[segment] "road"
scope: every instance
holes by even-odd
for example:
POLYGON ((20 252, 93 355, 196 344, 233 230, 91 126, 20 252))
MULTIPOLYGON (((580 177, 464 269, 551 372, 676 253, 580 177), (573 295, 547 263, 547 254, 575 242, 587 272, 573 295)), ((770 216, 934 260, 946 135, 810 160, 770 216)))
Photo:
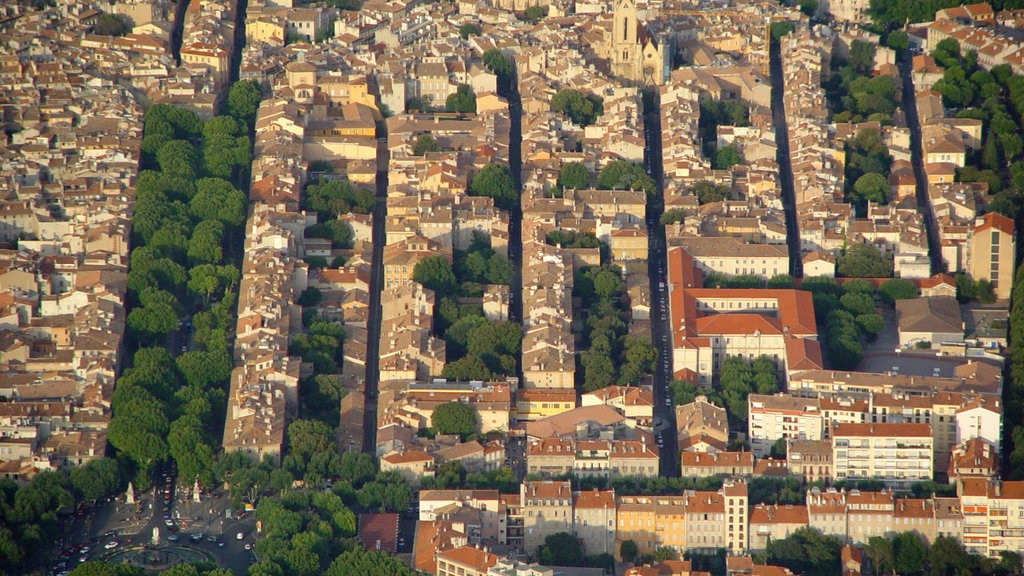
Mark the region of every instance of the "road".
POLYGON ((916 197, 918 205, 918 210, 924 221, 928 241, 931 273, 934 274, 942 270, 941 246, 939 242, 938 233, 927 190, 927 181, 923 162, 921 128, 917 111, 914 86, 911 74, 911 58, 905 49, 897 62, 903 87, 901 104, 910 134, 911 158, 916 184, 916 197))
POLYGON ((367 355, 366 359, 363 452, 376 455, 377 402, 379 379, 379 342, 382 319, 381 294, 384 288, 383 265, 383 254, 386 238, 386 230, 385 225, 387 210, 386 202, 388 185, 388 175, 387 168, 389 155, 385 139, 378 139, 378 169, 376 177, 376 199, 373 211, 373 226, 372 273, 369 290, 369 319, 367 327, 367 355))
POLYGON ((800 241, 795 202, 795 189, 791 163, 788 130, 784 104, 784 87, 780 46, 778 42, 773 40, 770 44, 770 63, 771 105, 777 152, 777 163, 779 167, 779 182, 784 211, 790 262, 790 275, 794 278, 801 278, 803 274, 800 241))
POLYGON ((654 375, 654 416, 664 422, 661 434, 662 444, 660 451, 660 475, 668 477, 678 476, 677 444, 674 409, 665 403, 668 396, 668 384, 672 379, 671 368, 672 364, 671 331, 668 320, 667 282, 666 267, 666 238, 660 220, 664 210, 663 183, 663 172, 661 158, 661 125, 657 94, 656 90, 653 97, 645 100, 652 105, 650 110, 645 110, 644 122, 645 142, 645 171, 657 183, 659 193, 647 203, 646 222, 649 237, 648 258, 648 268, 650 287, 651 331, 654 345, 658 352, 657 366, 654 375))
POLYGON ((122 559, 126 551, 151 542, 154 529, 159 529, 161 545, 196 549, 211 555, 220 567, 231 569, 235 574, 244 575, 255 555, 244 547, 254 542, 255 521, 251 514, 239 518, 237 513, 228 518, 225 512, 231 507, 230 498, 219 492, 204 494, 199 502, 192 500, 190 486, 177 486, 173 468, 169 466, 158 471, 158 483, 149 491, 137 493, 137 502, 129 505, 123 497, 99 505, 89 516, 73 523, 68 540, 61 547, 68 552, 65 564, 61 567, 62 558, 56 557, 50 568, 56 573, 71 569, 83 558, 87 560, 100 560, 109 558, 122 559), (72 550, 79 545, 86 545, 91 548, 85 555, 72 550), (169 519, 175 526, 173 532, 167 525, 169 519), (238 532, 243 534, 243 540, 236 539, 238 532))

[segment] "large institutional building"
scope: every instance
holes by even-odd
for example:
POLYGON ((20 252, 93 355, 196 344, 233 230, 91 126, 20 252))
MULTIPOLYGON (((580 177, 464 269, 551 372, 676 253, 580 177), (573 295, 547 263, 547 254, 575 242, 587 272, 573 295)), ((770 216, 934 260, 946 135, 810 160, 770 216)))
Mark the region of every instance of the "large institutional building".
POLYGON ((764 355, 774 359, 780 369, 787 372, 820 369, 822 364, 812 300, 810 292, 787 289, 702 289, 702 274, 695 266, 693 258, 684 248, 676 247, 668 251, 668 267, 670 320, 673 337, 673 377, 705 386, 710 385, 723 360, 731 355, 751 359, 764 355))

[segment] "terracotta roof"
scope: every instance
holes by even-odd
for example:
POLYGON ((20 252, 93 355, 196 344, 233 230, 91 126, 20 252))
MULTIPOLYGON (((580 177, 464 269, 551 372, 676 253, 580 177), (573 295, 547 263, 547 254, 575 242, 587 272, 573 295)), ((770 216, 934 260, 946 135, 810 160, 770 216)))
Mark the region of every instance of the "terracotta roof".
POLYGON ((1012 236, 1014 232, 1014 224, 1012 220, 998 213, 993 212, 989 212, 977 219, 974 228, 973 233, 979 233, 990 228, 994 228, 1002 232, 1012 236))
POLYGON ((808 514, 808 508, 804 505, 785 505, 781 506, 760 504, 750 509, 750 516, 749 520, 750 524, 793 524, 806 525, 809 523, 808 514))
POLYGON ((478 572, 482 572, 486 573, 488 569, 496 564, 499 558, 498 556, 489 552, 468 546, 464 546, 459 548, 438 553, 438 560, 442 559, 468 567, 478 572))

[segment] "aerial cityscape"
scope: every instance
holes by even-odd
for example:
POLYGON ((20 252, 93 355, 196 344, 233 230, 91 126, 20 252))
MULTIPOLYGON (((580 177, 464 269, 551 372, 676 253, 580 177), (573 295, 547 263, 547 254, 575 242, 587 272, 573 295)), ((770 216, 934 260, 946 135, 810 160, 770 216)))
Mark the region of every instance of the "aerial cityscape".
POLYGON ((1024 575, 1024 288, 1015 239, 1024 222, 1024 0, 929 0, 6 0, 0 11, 0 576, 412 576, 693 576, 1024 575))

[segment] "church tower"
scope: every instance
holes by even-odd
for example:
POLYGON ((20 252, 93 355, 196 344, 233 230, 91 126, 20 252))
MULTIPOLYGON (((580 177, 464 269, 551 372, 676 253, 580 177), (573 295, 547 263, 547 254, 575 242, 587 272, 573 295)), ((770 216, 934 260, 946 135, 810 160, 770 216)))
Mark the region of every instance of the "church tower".
POLYGON ((613 24, 608 44, 612 76, 636 85, 658 85, 663 83, 664 49, 638 21, 635 0, 614 0, 613 24))
POLYGON ((612 75, 631 81, 639 80, 638 70, 640 63, 640 44, 638 40, 638 26, 636 10, 634 0, 615 0, 610 46, 612 75))

